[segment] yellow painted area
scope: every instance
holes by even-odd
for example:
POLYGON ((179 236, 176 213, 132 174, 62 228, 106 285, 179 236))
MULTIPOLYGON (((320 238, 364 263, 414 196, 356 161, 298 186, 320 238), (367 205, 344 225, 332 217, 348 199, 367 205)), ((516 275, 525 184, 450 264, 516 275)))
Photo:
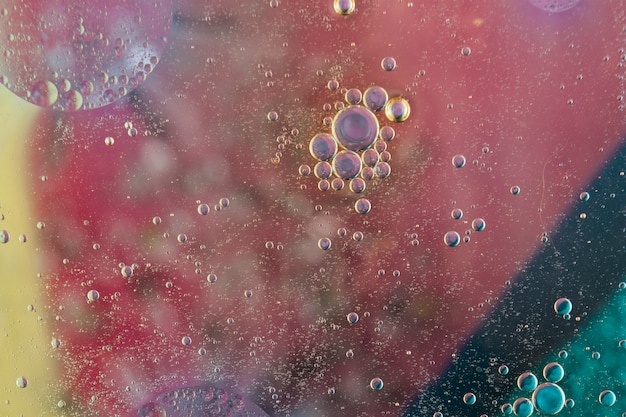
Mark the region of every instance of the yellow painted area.
POLYGON ((0 416, 40 416, 58 414, 57 398, 50 398, 55 378, 54 364, 50 354, 50 336, 44 324, 43 309, 44 295, 37 274, 37 243, 36 222, 32 213, 32 178, 28 170, 27 157, 34 125, 40 110, 35 106, 26 102, 0 86, 0 211, 4 216, 4 220, 0 220, 0 230, 9 231, 10 240, 0 246, 0 416), (16 379, 22 376, 28 380, 26 388, 17 388, 16 379), (27 241, 23 244, 19 240, 20 235, 26 235, 27 241), (34 310, 28 308, 33 305, 34 310))

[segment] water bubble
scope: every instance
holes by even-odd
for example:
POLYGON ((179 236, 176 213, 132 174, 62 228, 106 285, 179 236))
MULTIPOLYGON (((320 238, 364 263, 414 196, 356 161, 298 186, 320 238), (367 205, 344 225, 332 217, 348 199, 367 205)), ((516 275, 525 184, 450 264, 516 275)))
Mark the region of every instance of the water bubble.
POLYGON ((348 349, 345 354, 348 359, 353 359, 354 357, 354 351, 352 349, 348 349))
POLYGON ((28 239, 27 236, 28 235, 22 234, 18 236, 18 241, 21 243, 26 243, 28 239))
POLYGON ((386 71, 392 71, 397 67, 397 63, 394 57, 384 57, 381 61, 381 68, 386 71))
POLYGON ((594 351, 591 356, 593 360, 599 360, 601 356, 600 352, 594 351))
POLYGON ((356 201, 354 206, 355 210, 358 214, 364 214, 362 215, 369 213, 371 210, 371 203, 368 199, 362 198, 356 201))
POLYGON ((395 130, 393 127, 389 126, 383 126, 380 130, 379 137, 386 142, 388 142, 392 141, 395 137, 395 130))
POLYGON ((161 224, 162 219, 158 216, 154 216, 156 217, 153 217, 152 222, 153 224, 157 225, 161 224))
POLYGON ((501 412, 506 415, 509 415, 513 413, 513 406, 509 403, 504 403, 500 408, 501 412))
MULTIPOLYGON (((335 91, 340 88, 338 87, 340 86, 338 81, 333 79, 333 80, 328 81, 327 86, 328 89, 332 91, 335 91)), ((330 108, 329 109, 330 111, 330 108)))
POLYGON ((438 411, 439 412, 435 412, 433 415, 433 417, 444 417, 443 413, 438 411))
POLYGON ((387 103, 385 107, 385 114, 388 120, 395 122, 402 122, 408 119, 410 112, 410 106, 408 102, 405 98, 401 97, 395 97, 390 99, 387 103))
POLYGON ((579 194, 579 199, 584 202, 588 201, 590 197, 590 194, 587 192, 583 192, 579 194))
POLYGON ((350 312, 346 317, 348 322, 353 325, 357 323, 359 319, 359 317, 357 313, 355 312, 350 312))
POLYGON ((366 185, 365 181, 361 178, 356 178, 352 180, 351 179, 349 187, 351 192, 358 194, 362 193, 365 189, 366 185))
POLYGON ((513 411, 517 417, 528 417, 533 414, 534 410, 533 402, 527 398, 522 397, 516 400, 513 404, 513 411))
POLYGON ((106 146, 113 146, 115 142, 114 138, 110 136, 106 136, 108 137, 105 137, 104 142, 106 146))
POLYGON ((517 381, 517 385, 520 390, 531 392, 536 388, 538 384, 538 380, 536 376, 531 372, 525 372, 518 376, 517 381))
POLYGON ((335 388, 331 388, 333 387, 329 388, 328 388, 327 392, 329 393, 327 394, 331 396, 334 395, 336 392, 335 388))
POLYGON ((479 232, 484 230, 486 226, 486 223, 484 219, 480 218, 477 218, 473 220, 471 225, 473 230, 479 232))
POLYGON ((384 151, 380 153, 380 161, 388 163, 392 158, 391 153, 388 151, 384 151))
POLYGON ((367 89, 364 93, 364 104, 372 111, 376 112, 382 110, 387 104, 389 99, 387 91, 383 88, 378 86, 372 86, 367 89))
POLYGON ((210 210, 210 208, 208 204, 202 203, 203 204, 199 204, 197 208, 197 211, 199 214, 204 216, 209 214, 210 210))
POLYGON ((277 8, 279 5, 279 1, 277 0, 270 0, 269 4, 271 8, 277 8))
POLYGON ((181 340, 181 344, 184 346, 190 346, 192 342, 192 339, 188 336, 183 336, 181 340))
POLYGON ((313 137, 309 143, 309 150, 311 155, 315 158, 320 161, 327 161, 334 157, 338 150, 338 146, 337 142, 333 136, 329 134, 325 133, 319 133, 313 137))
POLYGON ((361 159, 357 153, 352 151, 343 150, 336 155, 332 162, 332 168, 335 175, 339 178, 346 180, 353 179, 359 175, 362 167, 362 163, 361 159))
POLYGON ((314 173, 316 177, 323 180, 327 180, 332 174, 333 169, 330 163, 326 162, 327 161, 323 161, 317 163, 314 168, 314 173))
POLYGON ((269 113, 268 111, 267 118, 268 120, 274 122, 278 120, 279 116, 277 112, 275 111, 270 111, 269 113))
POLYGON ((300 175, 303 176, 307 176, 311 174, 311 169, 309 165, 303 164, 304 165, 300 165, 299 170, 300 175))
POLYGON ((560 298, 555 301, 555 302, 553 307, 555 312, 560 315, 562 316, 563 315, 570 314, 573 306, 570 300, 566 298, 560 298))
POLYGON ((451 217, 456 220, 459 220, 463 217, 463 213, 462 209, 456 208, 451 211, 451 217))
POLYGON ((557 385, 549 382, 540 385, 533 393, 532 400, 535 408, 542 413, 551 415, 559 413, 564 408, 565 402, 565 395, 562 389, 557 385))
POLYGON ((511 195, 517 195, 521 192, 521 188, 519 186, 515 185, 510 188, 511 195))
POLYGON ((340 191, 345 187, 345 183, 343 179, 339 178, 334 178, 331 183, 331 185, 332 189, 336 191, 340 191))
POLYGON ((223 208, 225 208, 229 207, 230 203, 230 201, 228 198, 224 197, 221 197, 219 201, 219 206, 223 208))
POLYGON ((605 406, 613 406, 615 403, 617 398, 614 392, 610 390, 603 390, 599 395, 598 399, 600 403, 601 404, 605 406))
POLYGON ((245 290, 244 293, 244 297, 247 298, 251 298, 253 294, 251 290, 245 290))
POLYGON ((53 349, 58 349, 60 348, 62 343, 60 339, 54 338, 52 338, 51 341, 51 345, 53 349))
POLYGON ((375 173, 377 177, 383 179, 388 177, 391 173, 391 166, 386 162, 381 161, 376 165, 375 169, 375 173))
POLYGON ((568 356, 568 352, 565 350, 560 350, 558 354, 559 358, 564 359, 566 359, 568 356))
POLYGON ((379 132, 379 125, 378 121, 372 112, 363 106, 350 106, 337 113, 332 123, 332 130, 333 134, 344 148, 348 150, 357 151, 368 149, 373 144, 377 137, 379 132))
POLYGON ((384 384, 382 379, 378 377, 374 377, 370 382, 370 388, 375 391, 378 391, 382 389, 384 384))
POLYGON ((374 149, 379 153, 381 153, 387 150, 388 146, 387 142, 381 140, 377 140, 374 145, 374 149))
POLYGON ((502 375, 507 375, 509 372, 509 370, 508 366, 504 365, 502 365, 498 368, 498 372, 502 375))
POLYGON ((180 243, 186 243, 188 240, 188 238, 186 234, 182 233, 177 235, 177 241, 180 243))
POLYGON ((543 375, 546 380, 550 382, 555 383, 561 381, 565 374, 564 370, 562 366, 556 362, 552 362, 545 365, 543 371, 543 375))
POLYGON ((459 245, 461 241, 461 238, 459 234, 455 231, 450 231, 445 234, 443 239, 446 246, 453 247, 455 247, 459 245))
POLYGON ((368 166, 369 167, 375 167, 379 160, 379 153, 374 149, 367 149, 362 153, 361 157, 364 165, 368 166))
POLYGON ((334 0, 334 9, 337 14, 344 15, 348 15, 352 13, 355 9, 355 0, 334 0))
POLYGON ((626 348, 626 339, 621 339, 618 343, 618 347, 623 348, 623 349, 626 348))
POLYGON ((548 12, 555 13, 562 12, 570 9, 576 6, 582 0, 528 0, 532 5, 540 9, 544 10, 548 12))
POLYGON ((5 85, 18 96, 43 107, 51 107, 56 110, 70 111, 102 107, 122 97, 139 85, 158 62, 161 54, 165 49, 172 20, 172 5, 170 0, 147 4, 140 0, 105 2, 95 7, 85 2, 73 3, 69 9, 64 0, 52 0, 31 4, 26 8, 19 0, 11 0, 7 2, 19 12, 19 25, 14 24, 14 19, 3 19, 0 23, 0 32, 12 34, 0 41, 0 46, 11 59, 5 59, 0 64, 0 73, 6 81, 5 85), (151 62, 143 67, 139 66, 144 62, 151 62), (139 21, 132 16, 142 16, 139 21))
POLYGON ((88 291, 87 296, 88 301, 92 302, 97 301, 100 297, 99 291, 91 289, 93 290, 88 291))
POLYGON ((375 175, 375 170, 371 167, 367 166, 363 168, 361 172, 361 176, 364 180, 369 181, 374 179, 375 175))
POLYGON ((129 278, 133 276, 133 269, 131 266, 125 265, 121 267, 121 275, 125 278, 129 278))
MULTIPOLYGON (((363 240, 364 239, 364 235, 363 232, 359 231, 357 231, 353 233, 352 238, 354 241, 359 242, 363 240)), ((365 316, 367 317, 367 313, 365 316)))
POLYGON ((475 394, 471 392, 470 392, 463 394, 463 402, 468 405, 472 405, 476 403, 477 398, 475 394))
POLYGON ((471 52, 471 48, 467 46, 461 48, 461 55, 465 57, 466 57, 470 56, 471 52))
POLYGON ((457 168, 461 168, 465 166, 466 164, 466 158, 462 155, 458 154, 452 157, 452 165, 457 168))
POLYGON ((0 230, 0 243, 4 244, 9 242, 10 236, 9 232, 6 230, 0 230))
POLYGON ((215 283, 217 280, 217 275, 215 273, 211 273, 207 275, 207 281, 210 283, 215 283))
POLYGON ((326 251, 330 249, 332 245, 332 243, 330 239, 328 238, 320 238, 318 242, 318 247, 323 250, 326 251))
POLYGON ((26 388, 28 384, 28 380, 25 377, 21 376, 17 378, 16 383, 17 387, 22 388, 26 388))
POLYGON ((318 189, 323 192, 329 191, 328 190, 332 187, 331 186, 330 182, 326 179, 321 179, 318 183, 318 189))
POLYGON ((363 96, 362 92, 358 89, 356 88, 352 88, 348 90, 347 90, 344 97, 347 103, 351 104, 352 105, 358 105, 362 100, 363 96))

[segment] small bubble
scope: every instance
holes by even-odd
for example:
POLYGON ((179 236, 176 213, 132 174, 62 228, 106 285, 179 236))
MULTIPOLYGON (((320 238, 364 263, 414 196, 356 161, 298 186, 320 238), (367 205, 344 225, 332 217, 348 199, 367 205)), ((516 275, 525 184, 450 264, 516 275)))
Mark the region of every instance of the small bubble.
POLYGON ((207 275, 207 281, 210 283, 215 283, 217 280, 217 275, 213 273, 211 273, 207 275))
POLYGON ((459 245, 461 241, 461 238, 459 234, 455 231, 448 231, 444 236, 444 241, 445 245, 451 247, 455 247, 459 245))
POLYGON ((348 359, 353 359, 354 357, 354 353, 352 349, 348 349, 350 350, 347 350, 345 354, 348 359))
POLYGON ((402 122, 408 119, 410 112, 410 104, 405 98, 401 97, 395 97, 390 99, 387 103, 385 107, 385 114, 388 120, 395 122, 402 122))
POLYGON ((129 278, 133 276, 133 269, 131 266, 125 265, 121 267, 121 275, 125 278, 129 278))
POLYGON ((460 220, 463 216, 463 210, 459 208, 456 208, 451 211, 451 217, 456 220, 460 220))
POLYGON ((139 417, 166 417, 167 413, 165 409, 162 405, 156 403, 150 402, 141 407, 138 412, 139 417))
POLYGON ((363 240, 364 239, 364 235, 363 232, 359 231, 357 231, 353 233, 352 239, 357 242, 359 242, 363 240))
POLYGON ((343 179, 339 178, 334 178, 331 182, 331 186, 333 190, 337 191, 341 191, 345 186, 345 183, 343 179))
POLYGON ((106 136, 108 137, 105 137, 104 142, 106 146, 113 146, 115 141, 114 142, 114 138, 110 136, 106 136))
POLYGON ((37 229, 41 230, 45 228, 45 223, 41 221, 37 222, 36 225, 37 229))
POLYGON ((462 48, 461 49, 461 55, 465 57, 466 57, 470 56, 471 52, 471 48, 467 46, 466 46, 462 48))
POLYGON ((519 186, 515 185, 510 188, 511 195, 517 195, 521 192, 521 188, 519 186))
POLYGON ((598 400, 602 405, 607 406, 609 407, 614 405, 616 401, 616 396, 614 392, 610 390, 603 390, 599 395, 598 400))
POLYGON ((358 194, 359 194, 365 191, 366 185, 365 181, 361 178, 355 178, 350 181, 349 187, 351 192, 358 194))
POLYGON ((309 150, 311 155, 315 158, 320 161, 327 161, 334 157, 338 150, 338 146, 337 142, 333 136, 329 134, 323 133, 319 133, 312 138, 309 143, 309 150))
POLYGON ((314 173, 316 177, 323 180, 327 180, 332 174, 333 169, 331 164, 325 161, 322 161, 317 163, 314 167, 314 173))
POLYGON ((220 197, 219 203, 220 207, 225 208, 229 207, 230 203, 230 201, 228 198, 224 197, 222 197, 221 199, 220 197))
POLYGON ((53 83, 49 81, 40 81, 34 84, 30 92, 30 98, 34 104, 43 107, 48 107, 52 105, 57 101, 59 94, 57 87, 53 83))
POLYGON ((60 348, 62 343, 60 339, 54 338, 52 338, 51 341, 51 345, 53 349, 58 349, 60 348))
POLYGON ((484 219, 480 218, 477 218, 472 221, 472 229, 475 231, 479 232, 484 230, 486 226, 486 223, 484 219))
POLYGON ((22 234, 20 236, 19 234, 18 241, 21 243, 26 243, 28 239, 27 236, 28 235, 22 234))
POLYGON ((332 168, 334 173, 337 177, 345 180, 349 180, 355 178, 361 173, 362 163, 360 156, 355 152, 346 150, 342 150, 336 155, 332 162, 332 168))
POLYGON ((328 190, 332 187, 331 186, 330 182, 326 179, 321 179, 318 183, 318 189, 323 192, 329 191, 328 190))
POLYGON ((371 210, 371 202, 367 199, 363 198, 359 198, 355 203, 354 207, 356 212, 363 215, 369 213, 371 210))
POLYGON ((555 301, 555 302, 553 307, 555 312, 560 315, 562 316, 571 313, 573 306, 570 300, 566 298, 560 298, 555 301))
POLYGON ((269 113, 268 111, 267 118, 268 120, 273 122, 278 120, 278 113, 275 111, 270 111, 269 113))
MULTIPOLYGON (((575 406, 575 402, 574 400, 570 398, 565 401, 565 406, 568 408, 573 408, 575 406)), ((626 417, 626 416, 622 416, 625 417, 626 417)))
POLYGON ((330 239, 328 238, 320 238, 318 242, 318 247, 323 250, 326 251, 330 249, 332 245, 332 243, 330 239))
POLYGON ((348 90, 347 90, 344 97, 345 97, 346 102, 352 105, 357 105, 361 103, 363 96, 362 92, 358 89, 356 88, 352 88, 348 90))
POLYGON ((28 384, 28 380, 25 377, 21 376, 17 378, 16 383, 17 387, 22 388, 26 388, 28 384))
POLYGON ((9 242, 10 236, 9 232, 6 230, 0 230, 0 243, 5 244, 9 242))
POLYGON ((466 164, 466 158, 462 155, 458 154, 452 157, 452 165, 457 168, 463 168, 466 164))
POLYGON ((590 195, 587 191, 580 193, 579 197, 581 201, 585 202, 589 200, 590 196, 590 195))
POLYGON ((387 162, 381 161, 376 165, 375 169, 375 173, 378 178, 383 179, 388 178, 391 173, 391 167, 387 162))
POLYGON ((533 414, 534 410, 534 406, 530 399, 522 397, 516 400, 513 405, 513 411, 517 417, 528 417, 533 414))
POLYGON ((190 346, 192 342, 192 339, 188 336, 183 336, 181 340, 181 344, 184 346, 190 346))
POLYGON ((204 216, 209 214, 210 210, 210 206, 208 204, 202 203, 203 204, 199 204, 197 208, 197 211, 199 214, 204 216))
POLYGON ((374 377, 370 382, 370 388, 375 391, 379 391, 382 389, 384 384, 382 379, 378 377, 374 377))
POLYGON ((367 89, 364 93, 364 105, 372 111, 376 112, 381 110, 385 107, 389 100, 387 91, 383 88, 378 86, 372 86, 367 89))
POLYGON ((337 14, 344 15, 348 15, 352 13, 355 9, 355 0, 334 0, 334 9, 337 14))
POLYGON ((502 375, 507 375, 509 372, 509 370, 508 366, 504 365, 502 365, 498 368, 498 372, 502 375))
POLYGON ((91 289, 93 290, 88 291, 87 296, 88 301, 92 302, 97 301, 100 297, 99 291, 91 289))
POLYGON ((397 67, 397 63, 395 58, 391 57, 384 57, 381 61, 381 68, 386 71, 392 71, 397 67))
POLYGON ((536 376, 531 372, 523 372, 517 379, 517 385, 520 390, 531 392, 537 388, 538 380, 536 376))
POLYGON ((388 142, 392 141, 395 137, 395 130, 390 126, 385 126, 380 129, 380 133, 379 134, 380 138, 386 142, 388 142))
MULTIPOLYGON (((327 86, 328 89, 332 91, 335 91, 339 89, 339 85, 340 86, 338 81, 333 79, 333 80, 328 81, 327 86)), ((327 109, 330 110, 330 109, 331 108, 327 109)))
POLYGON ((269 4, 271 8, 277 8, 279 5, 279 1, 277 0, 270 0, 269 4))
POLYGON ((346 317, 348 322, 352 325, 356 324, 358 322, 359 318, 358 314, 355 312, 350 312, 346 317))
POLYGON ((253 294, 251 290, 245 290, 244 293, 244 297, 247 298, 251 298, 253 294))
POLYGON ((471 392, 470 392, 463 394, 463 402, 468 405, 472 405, 476 403, 476 400, 477 398, 475 394, 471 392))
POLYGON ((563 367, 559 363, 555 362, 551 362, 544 366, 543 373, 544 379, 549 382, 553 383, 557 383, 562 380, 565 374, 563 367))
POLYGON ((599 360, 601 356, 600 352, 594 351, 591 356, 593 360, 599 360))
POLYGON ((178 234, 177 237, 177 241, 180 243, 186 243, 188 240, 188 238, 186 234, 178 234))
POLYGON ((340 237, 345 237, 347 234, 347 230, 344 228, 342 227, 337 230, 337 235, 340 237))
POLYGON ((304 165, 300 165, 299 170, 300 175, 303 176, 307 176, 311 174, 311 169, 309 165, 303 164, 304 165))

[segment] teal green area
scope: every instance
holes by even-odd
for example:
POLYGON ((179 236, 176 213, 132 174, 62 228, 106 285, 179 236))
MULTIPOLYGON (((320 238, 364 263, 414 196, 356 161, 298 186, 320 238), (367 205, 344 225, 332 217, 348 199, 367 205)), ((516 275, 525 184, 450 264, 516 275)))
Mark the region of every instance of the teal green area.
MULTIPOLYGON (((573 305, 571 320, 580 321, 581 325, 578 335, 555 350, 529 370, 536 375, 543 375, 544 367, 552 362, 560 364, 564 371, 564 376, 556 385, 561 388, 568 400, 563 408, 559 407, 560 399, 547 405, 558 396, 558 390, 550 389, 538 397, 546 399, 545 409, 543 413, 536 409, 535 414, 540 415, 612 417, 626 417, 626 343, 623 342, 626 337, 626 290, 620 289, 601 312, 592 318, 585 316, 585 306, 573 305)), ((502 403, 513 403, 520 398, 529 396, 527 392, 516 388, 502 403)), ((507 376, 517 379, 519 375, 512 372, 507 376)), ((539 384, 546 383, 545 376, 540 378, 539 384)), ((555 380, 559 378, 549 378, 555 380)))

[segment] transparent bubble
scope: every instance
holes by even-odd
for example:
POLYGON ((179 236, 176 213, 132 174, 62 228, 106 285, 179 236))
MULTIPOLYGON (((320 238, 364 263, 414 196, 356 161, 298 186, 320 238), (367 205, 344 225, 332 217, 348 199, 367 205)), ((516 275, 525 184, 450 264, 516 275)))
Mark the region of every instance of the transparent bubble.
POLYGON ((395 137, 396 132, 394 128, 390 126, 383 126, 380 130, 379 137, 386 142, 388 142, 392 141, 395 137))
POLYGON ((277 112, 275 111, 269 111, 267 115, 267 119, 274 122, 278 120, 279 116, 277 112))
POLYGON ((6 230, 0 230, 0 243, 2 243, 4 244, 9 242, 10 236, 9 232, 6 230))
POLYGON ((592 352, 592 356, 591 354, 592 359, 599 360, 601 356, 601 354, 599 352, 596 351, 592 352))
POLYGON ((383 179, 388 177, 391 173, 391 166, 386 162, 381 161, 376 165, 375 169, 375 173, 377 177, 383 179))
POLYGON ((355 312, 350 312, 346 317, 348 322, 353 325, 354 324, 355 324, 358 322, 359 318, 358 314, 355 312))
POLYGON ((513 411, 517 417, 528 417, 533 414, 534 410, 533 402, 527 398, 522 397, 516 400, 513 404, 513 411))
POLYGON ((367 166, 363 168, 361 172, 361 176, 364 180, 368 181, 373 180, 376 174, 374 168, 367 166))
POLYGON ((330 249, 332 245, 332 243, 330 239, 328 238, 320 238, 318 242, 318 247, 323 250, 325 251, 330 249))
POLYGON ((517 195, 521 192, 521 188, 519 186, 515 185, 510 188, 511 195, 517 195))
POLYGON ((345 354, 348 359, 353 359, 354 357, 354 351, 352 349, 348 349, 345 354))
POLYGON ((374 144, 374 149, 379 153, 381 153, 387 150, 388 146, 387 142, 381 140, 377 140, 374 144))
POLYGON ((543 375, 545 379, 549 382, 556 383, 562 380, 565 374, 563 367, 559 363, 555 362, 551 362, 546 365, 543 370, 543 375))
POLYGON ((540 9, 553 13, 563 12, 572 8, 579 4, 581 0, 528 0, 532 5, 540 9))
POLYGON ((327 161, 323 161, 317 163, 314 168, 314 173, 317 178, 325 180, 329 178, 332 175, 333 169, 330 163, 326 162, 327 161))
POLYGON ((363 152, 361 156, 362 158, 363 164, 369 167, 375 167, 379 160, 379 153, 374 149, 368 149, 363 152))
POLYGON ((19 234, 18 241, 21 243, 26 243, 28 239, 27 235, 23 234, 21 234, 20 236, 19 234))
POLYGON ((219 201, 219 206, 223 208, 226 208, 230 206, 230 201, 228 198, 224 197, 221 197, 219 201))
POLYGON ((458 208, 456 208, 451 211, 451 217, 456 220, 460 220, 463 216, 463 210, 458 208))
POLYGON ((452 159, 452 165, 457 168, 461 168, 465 166, 466 164, 466 159, 463 155, 457 154, 459 155, 455 155, 452 159))
POLYGON ((331 182, 331 188, 336 191, 340 191, 345 187, 345 183, 343 179, 339 178, 334 178, 331 182))
POLYGON ((560 315, 563 315, 570 314, 572 310, 573 306, 570 300, 566 298, 560 298, 555 301, 555 302, 553 307, 555 312, 560 315))
POLYGON ((321 179, 318 183, 318 188, 319 190, 324 192, 328 191, 331 187, 331 186, 330 182, 326 179, 321 179))
POLYGON ((602 405, 607 406, 613 406, 615 403, 617 398, 614 392, 610 390, 603 390, 599 395, 598 400, 602 405))
POLYGON ((472 405, 476 403, 477 398, 475 394, 471 392, 470 392, 463 394, 463 402, 468 405, 472 405))
POLYGON ((319 133, 313 137, 309 143, 309 150, 311 155, 315 158, 320 161, 327 161, 334 157, 338 150, 338 146, 337 142, 333 136, 329 134, 325 133, 319 133))
POLYGON ((374 114, 369 110, 362 106, 350 106, 337 113, 332 123, 332 130, 333 134, 344 148, 348 150, 357 151, 368 149, 373 144, 377 137, 379 132, 379 124, 374 114))
POLYGON ((152 223, 156 225, 157 225, 161 224, 162 220, 159 216, 155 216, 154 218, 153 216, 152 223))
POLYGON ((538 380, 536 376, 531 372, 523 372, 517 379, 517 385, 520 390, 531 392, 536 388, 538 384, 538 380))
POLYGON ((395 58, 391 57, 386 57, 381 60, 381 68, 386 71, 392 71, 397 67, 397 63, 395 58))
POLYGON ((513 406, 509 403, 504 403, 500 408, 501 412, 506 415, 509 415, 513 413, 513 406))
POLYGON ((188 336, 183 336, 181 340, 181 344, 184 346, 190 346, 192 342, 192 339, 188 336))
POLYGON ((364 214, 362 215, 369 213, 371 210, 371 203, 368 199, 362 198, 361 198, 356 201, 354 206, 355 210, 358 214, 364 214))
POLYGON ((121 275, 125 278, 129 278, 133 276, 133 268, 130 266, 126 265, 121 267, 121 275))
POLYGON ((461 48, 461 55, 465 57, 466 57, 470 56, 471 52, 471 48, 467 46, 461 48))
POLYGON ((439 412, 435 412, 433 415, 433 417, 444 417, 443 413, 442 413, 438 411, 439 412))
POLYGON ((217 280, 217 275, 215 273, 211 273, 207 275, 207 281, 210 283, 215 283, 217 280))
POLYGON ((374 377, 370 382, 370 388, 375 391, 378 391, 382 389, 384 384, 382 379, 378 377, 374 377))
POLYGON ((389 99, 387 91, 383 88, 378 86, 372 86, 367 89, 364 93, 364 103, 366 107, 375 112, 382 110, 386 105, 389 99))
POLYGON ((311 169, 309 165, 303 164, 304 165, 300 165, 299 170, 300 175, 303 176, 307 176, 311 174, 311 169))
POLYGON ((618 343, 618 347, 622 348, 622 349, 626 348, 626 339, 621 339, 618 343))
POLYGON ((575 402, 574 400, 570 398, 565 401, 565 406, 568 408, 573 408, 575 406, 575 402))
POLYGON ((17 387, 22 388, 26 388, 28 384, 28 382, 27 378, 21 376, 17 378, 16 383, 17 387))
MULTIPOLYGON (((340 88, 338 87, 340 86, 338 81, 333 79, 333 80, 328 81, 327 86, 328 89, 332 91, 335 91, 340 88)), ((329 109, 330 111, 330 108, 329 109)))
POLYGON ((351 192, 358 194, 363 193, 366 187, 366 184, 364 180, 360 178, 356 178, 352 180, 351 179, 349 186, 351 192))
POLYGON ((337 14, 344 15, 348 15, 352 13, 355 9, 355 0, 334 0, 334 9, 337 14))
POLYGON ((180 243, 186 243, 188 240, 188 238, 186 234, 178 234, 177 237, 177 241, 180 243))
POLYGON ((384 151, 380 153, 380 161, 388 163, 392 158, 392 156, 390 152, 388 151, 384 151))
MULTIPOLYGON (((364 238, 364 233, 360 231, 357 231, 353 233, 352 238, 354 241, 359 242, 363 240, 364 238)), ((367 315, 366 316, 367 318, 367 315)))
POLYGON ((502 375, 507 375, 509 372, 509 370, 508 366, 504 365, 502 365, 498 368, 498 372, 502 375))
POLYGON ((451 247, 455 247, 459 245, 461 241, 461 238, 459 234, 455 231, 448 231, 444 236, 444 241, 445 245, 451 247))
POLYGON ((410 105, 406 99, 402 97, 395 97, 390 99, 387 103, 385 107, 385 114, 388 120, 395 122, 402 122, 408 119, 411 110, 410 105))
POLYGON ((87 296, 88 301, 92 302, 97 301, 100 297, 99 291, 91 289, 93 290, 88 291, 87 296))
POLYGON ((202 203, 203 204, 199 204, 197 208, 197 211, 199 214, 204 216, 209 214, 210 210, 210 208, 208 204, 202 203))
POLYGON ((105 137, 104 142, 106 146, 113 146, 115 142, 114 138, 110 136, 106 136, 108 137, 105 137))
POLYGON ((484 219, 480 218, 477 218, 472 221, 472 229, 475 231, 479 232, 484 230, 486 226, 486 223, 484 219))
POLYGON ((338 153, 333 159, 332 164, 332 168, 334 173, 337 177, 345 180, 349 180, 355 178, 360 174, 362 166, 362 161, 358 154, 352 151, 344 150, 338 153))
POLYGON ((60 339, 56 338, 52 338, 51 341, 51 345, 53 349, 58 349, 60 348, 62 343, 60 339))
POLYGON ((590 194, 587 192, 581 192, 579 196, 580 200, 584 202, 588 201, 590 197, 590 194))
POLYGON ((96 7, 87 2, 74 2, 70 8, 64 0, 53 0, 29 3, 17 0, 10 0, 5 3, 10 18, 0 20, 0 32, 13 34, 0 40, 0 48, 5 55, 12 58, 0 61, 0 75, 6 81, 5 85, 18 96, 42 107, 51 107, 56 110, 71 111, 101 107, 120 99, 142 83, 158 62, 166 46, 172 21, 172 0, 162 0, 149 3, 139 0, 102 2, 96 7))
POLYGON ((352 105, 357 105, 361 103, 363 96, 362 92, 358 89, 356 88, 352 88, 348 90, 347 90, 345 94, 345 98, 346 102, 352 105))
POLYGON ((559 413, 564 408, 565 402, 565 395, 562 389, 557 385, 549 382, 540 385, 533 393, 532 400, 535 408, 542 413, 551 415, 559 413))

